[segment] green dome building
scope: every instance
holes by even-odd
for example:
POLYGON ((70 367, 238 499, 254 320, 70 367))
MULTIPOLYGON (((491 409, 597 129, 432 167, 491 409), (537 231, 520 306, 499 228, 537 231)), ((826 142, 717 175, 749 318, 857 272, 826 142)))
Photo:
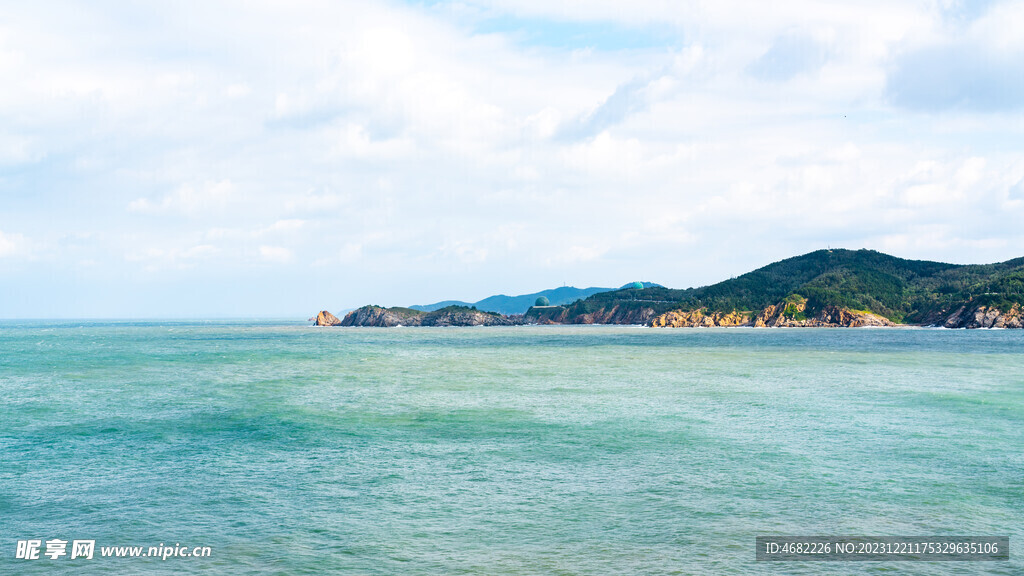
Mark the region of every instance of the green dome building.
POLYGON ((543 307, 550 306, 550 302, 548 298, 543 296, 541 296, 536 299, 534 306, 539 307, 543 307))
POLYGON ((633 289, 637 289, 640 290, 644 289, 644 287, 643 283, 638 281, 633 283, 632 286, 633 289))

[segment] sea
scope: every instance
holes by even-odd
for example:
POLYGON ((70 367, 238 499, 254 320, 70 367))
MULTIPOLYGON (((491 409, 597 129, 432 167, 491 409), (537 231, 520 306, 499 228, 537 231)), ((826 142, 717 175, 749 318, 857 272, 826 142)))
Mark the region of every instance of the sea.
POLYGON ((2 321, 0 325, 0 574, 349 575, 914 574, 1024 575, 1024 331, 912 329, 660 329, 629 326, 542 326, 449 328, 318 328, 292 321, 2 321), (1009 536, 1010 559, 984 562, 858 561, 756 561, 755 537, 768 535, 1009 536))

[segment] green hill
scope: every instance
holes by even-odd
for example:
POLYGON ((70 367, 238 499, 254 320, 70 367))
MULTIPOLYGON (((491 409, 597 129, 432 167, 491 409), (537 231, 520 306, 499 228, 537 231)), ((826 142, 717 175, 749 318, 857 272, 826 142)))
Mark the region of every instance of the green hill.
POLYGON ((820 250, 767 265, 738 277, 708 286, 683 290, 654 287, 641 290, 630 288, 596 294, 567 306, 557 319, 549 312, 530 311, 532 316, 553 321, 573 321, 577 318, 647 322, 651 316, 677 310, 686 311, 702 310, 708 313, 741 312, 755 314, 788 298, 806 304, 801 313, 811 316, 828 307, 870 312, 898 323, 924 324, 935 323, 960 306, 985 306, 1006 310, 1024 303, 1024 258, 988 265, 962 265, 903 259, 868 250, 820 250))

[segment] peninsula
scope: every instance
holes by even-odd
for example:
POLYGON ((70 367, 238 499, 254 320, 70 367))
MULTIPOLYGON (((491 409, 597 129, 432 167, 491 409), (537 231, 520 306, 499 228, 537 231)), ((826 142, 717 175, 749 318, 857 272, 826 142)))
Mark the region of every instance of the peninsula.
POLYGON ((365 306, 349 313, 340 320, 324 310, 317 318, 316 325, 365 326, 453 326, 540 324, 636 324, 660 327, 752 326, 757 327, 846 327, 911 325, 956 328, 1024 328, 1024 257, 987 265, 963 265, 903 259, 870 250, 836 250, 817 251, 776 262, 732 279, 699 288, 672 289, 654 285, 629 285, 621 289, 596 293, 566 305, 530 307, 524 315, 504 315, 463 306, 452 306, 429 312, 407 308, 365 306))

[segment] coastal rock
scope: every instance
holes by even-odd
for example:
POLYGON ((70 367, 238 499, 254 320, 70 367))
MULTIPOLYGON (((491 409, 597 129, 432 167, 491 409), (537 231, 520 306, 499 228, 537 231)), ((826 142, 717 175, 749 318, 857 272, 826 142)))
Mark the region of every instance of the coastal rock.
POLYGON ((1004 312, 997 308, 980 305, 965 305, 960 307, 946 318, 941 325, 947 328, 1024 328, 1024 311, 1017 303, 1004 312))
POLYGON ((575 323, 580 324, 616 324, 639 325, 648 324, 655 315, 655 309, 648 307, 632 307, 614 306, 610 309, 603 309, 593 313, 584 315, 578 319, 575 323))
POLYGON ((625 306, 615 305, 609 308, 602 308, 593 312, 577 314, 570 313, 571 307, 554 307, 530 308, 525 317, 530 323, 541 324, 609 324, 632 325, 648 325, 657 314, 654 308, 645 306, 625 306))
POLYGON ((442 310, 424 315, 420 325, 425 326, 508 326, 522 324, 521 316, 508 317, 494 313, 489 313, 476 310, 442 310))
POLYGON ((896 326, 890 320, 872 313, 864 311, 856 311, 836 306, 826 306, 810 317, 803 317, 806 310, 806 301, 800 302, 781 302, 777 304, 767 306, 755 319, 753 323, 754 327, 855 327, 878 326, 896 326))
POLYGON ((758 314, 754 321, 754 327, 777 327, 783 320, 781 310, 777 310, 777 305, 769 305, 758 314))
POLYGON ((424 313, 402 314, 392 310, 378 306, 368 305, 349 312, 341 322, 340 326, 369 326, 384 327, 407 326, 415 326, 420 324, 420 317, 424 313))
POLYGON ((826 306, 813 318, 826 326, 851 327, 888 326, 887 327, 895 326, 895 323, 881 316, 865 311, 855 311, 845 308, 834 306, 826 306))
POLYGON ((319 312, 315 319, 315 326, 336 326, 341 325, 342 321, 328 311, 324 310, 324 311, 319 312))
POLYGON ((723 313, 719 312, 708 314, 704 308, 699 310, 687 311, 678 310, 669 312, 656 317, 652 320, 650 325, 654 327, 724 327, 747 326, 752 325, 752 318, 748 315, 736 312, 723 313))
POLYGON ((375 306, 365 306, 347 314, 344 320, 339 323, 343 326, 380 327, 411 326, 507 326, 524 324, 522 316, 509 316, 462 307, 450 307, 431 312, 425 312, 403 308, 391 309, 375 306))

